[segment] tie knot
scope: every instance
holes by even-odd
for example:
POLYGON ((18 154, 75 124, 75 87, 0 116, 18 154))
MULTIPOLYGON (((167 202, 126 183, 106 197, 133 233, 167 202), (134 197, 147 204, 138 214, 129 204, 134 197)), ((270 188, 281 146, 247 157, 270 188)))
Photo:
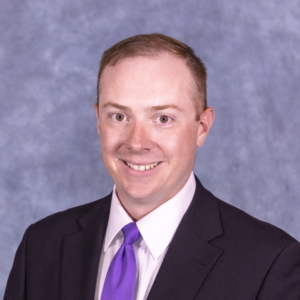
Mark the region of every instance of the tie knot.
POLYGON ((124 243, 126 244, 133 245, 141 236, 139 231, 135 222, 131 222, 123 227, 122 229, 124 236, 124 243))

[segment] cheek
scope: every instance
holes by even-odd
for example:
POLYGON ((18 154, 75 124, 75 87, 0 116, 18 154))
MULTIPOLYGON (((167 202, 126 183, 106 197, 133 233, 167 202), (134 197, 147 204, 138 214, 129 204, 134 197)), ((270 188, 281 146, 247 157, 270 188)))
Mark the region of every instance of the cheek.
POLYGON ((181 128, 175 131, 169 133, 160 137, 162 147, 165 153, 169 159, 178 160, 184 161, 184 162, 188 161, 193 160, 196 152, 197 132, 195 129, 195 126, 186 126, 188 127, 181 128))
POLYGON ((100 127, 100 138, 101 152, 104 163, 106 164, 106 163, 110 158, 114 151, 117 147, 118 140, 117 135, 113 133, 111 129, 109 127, 101 126, 100 127))

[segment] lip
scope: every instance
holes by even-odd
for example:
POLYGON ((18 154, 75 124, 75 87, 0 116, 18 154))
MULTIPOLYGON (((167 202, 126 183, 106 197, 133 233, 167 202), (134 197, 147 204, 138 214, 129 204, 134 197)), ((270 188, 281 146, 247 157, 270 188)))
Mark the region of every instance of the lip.
POLYGON ((131 161, 120 159, 121 160, 124 162, 130 163, 136 165, 140 166, 143 165, 149 165, 157 163, 161 163, 161 161, 152 162, 148 163, 150 162, 144 163, 136 163, 131 161))
MULTIPOLYGON (((140 171, 133 169, 127 165, 123 159, 119 159, 119 163, 128 174, 135 177, 145 177, 150 176, 157 172, 161 167, 163 163, 163 161, 159 161, 157 166, 153 168, 148 170, 140 171)), ((134 163, 130 161, 126 161, 126 162, 131 163, 138 166, 143 165, 149 165, 154 163, 134 163)), ((155 163, 157 163, 156 161, 155 163)))

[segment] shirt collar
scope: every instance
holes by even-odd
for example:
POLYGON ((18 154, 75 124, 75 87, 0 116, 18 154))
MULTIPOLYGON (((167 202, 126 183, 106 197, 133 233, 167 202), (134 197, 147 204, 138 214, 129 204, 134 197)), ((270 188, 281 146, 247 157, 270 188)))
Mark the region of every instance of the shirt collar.
MULTIPOLYGON (((196 181, 193 172, 192 172, 187 182, 181 190, 171 199, 167 201, 138 221, 136 223, 139 230, 154 260, 157 260, 163 252, 169 245, 173 237, 182 218, 189 206, 193 198, 196 187, 196 181)), ((132 221, 132 220, 121 204, 116 193, 116 186, 114 186, 109 219, 105 238, 104 251, 106 251, 115 237, 123 227, 132 221)))

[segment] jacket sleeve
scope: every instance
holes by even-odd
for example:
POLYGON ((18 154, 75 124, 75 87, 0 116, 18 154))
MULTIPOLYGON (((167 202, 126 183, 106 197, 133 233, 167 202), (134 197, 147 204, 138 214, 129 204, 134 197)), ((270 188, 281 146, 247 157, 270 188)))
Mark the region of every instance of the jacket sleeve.
POLYGON ((296 242, 284 248, 278 256, 272 265, 265 278, 262 285, 257 297, 257 300, 299 300, 300 298, 300 244, 296 242))
POLYGON ((29 228, 24 232, 25 233, 21 242, 16 252, 12 269, 8 278, 7 284, 3 300, 26 300, 26 249, 27 239, 29 228))

